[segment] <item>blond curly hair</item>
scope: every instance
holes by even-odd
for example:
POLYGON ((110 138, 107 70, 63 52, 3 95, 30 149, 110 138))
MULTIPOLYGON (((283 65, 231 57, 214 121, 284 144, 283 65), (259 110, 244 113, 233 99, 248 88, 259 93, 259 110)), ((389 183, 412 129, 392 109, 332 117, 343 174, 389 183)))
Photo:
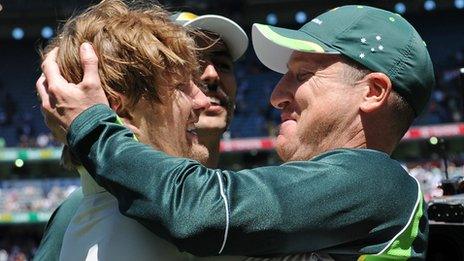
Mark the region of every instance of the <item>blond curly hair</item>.
MULTIPOLYGON (((64 78, 69 82, 78 83, 82 81, 83 73, 79 53, 80 45, 85 42, 91 43, 99 59, 99 73, 101 84, 107 95, 110 102, 117 100, 119 95, 124 96, 127 100, 129 108, 134 105, 142 98, 161 104, 170 102, 175 88, 188 84, 190 80, 199 81, 199 71, 195 43, 186 29, 170 20, 170 14, 160 6, 151 4, 147 1, 139 2, 134 1, 128 4, 120 0, 104 0, 98 4, 90 7, 81 13, 69 19, 60 30, 58 34, 42 52, 42 57, 54 48, 58 47, 57 63, 64 78)), ((69 169, 73 169, 80 164, 79 160, 72 156, 66 145, 62 154, 62 164, 69 169)))
POLYGON ((79 56, 79 48, 82 43, 87 42, 91 43, 96 52, 99 59, 99 73, 102 86, 111 101, 118 93, 124 95, 133 105, 142 97, 157 102, 162 102, 162 97, 171 93, 167 87, 175 87, 179 85, 188 83, 192 78, 198 78, 198 72, 199 68, 196 53, 195 43, 189 35, 186 29, 170 20, 170 14, 160 6, 154 5, 139 5, 135 2, 127 4, 120 0, 105 0, 89 8, 82 13, 69 19, 61 29, 60 33, 51 42, 43 52, 46 53, 55 47, 59 47, 57 59, 63 77, 70 82, 77 83, 82 80, 83 74, 79 56))

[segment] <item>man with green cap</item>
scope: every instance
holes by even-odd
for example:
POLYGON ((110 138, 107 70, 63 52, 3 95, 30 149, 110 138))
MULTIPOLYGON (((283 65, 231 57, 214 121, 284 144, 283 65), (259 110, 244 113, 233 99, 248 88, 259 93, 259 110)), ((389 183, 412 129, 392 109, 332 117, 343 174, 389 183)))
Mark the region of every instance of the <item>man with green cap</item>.
MULTIPOLYGON (((74 153, 80 158, 98 184, 105 188, 117 198, 122 213, 137 220, 156 234, 175 244, 180 249, 199 255, 243 255, 262 256, 317 252, 329 255, 336 260, 389 260, 424 259, 428 229, 424 203, 418 184, 390 155, 416 116, 424 109, 434 82, 433 67, 424 43, 414 28, 402 17, 387 11, 366 6, 343 6, 320 15, 296 31, 257 24, 253 25, 253 43, 259 59, 271 69, 285 74, 273 92, 270 102, 281 111, 282 124, 276 145, 277 152, 286 163, 276 166, 242 170, 237 172, 209 169, 192 160, 172 157, 133 141, 129 130, 115 123, 116 115, 86 93, 98 91, 98 83, 79 90, 81 104, 67 102, 66 86, 58 86, 49 81, 55 88, 46 90, 37 85, 43 99, 51 95, 60 98, 59 113, 54 106, 42 105, 49 119, 68 131, 67 140, 74 153)), ((53 66, 53 60, 44 61, 43 67, 53 66)))

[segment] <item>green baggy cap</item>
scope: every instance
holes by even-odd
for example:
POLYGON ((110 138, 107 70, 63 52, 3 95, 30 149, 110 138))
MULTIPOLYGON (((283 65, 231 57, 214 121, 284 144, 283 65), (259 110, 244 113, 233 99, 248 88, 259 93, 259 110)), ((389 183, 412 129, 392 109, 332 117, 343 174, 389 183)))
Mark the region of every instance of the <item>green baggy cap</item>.
POLYGON ((261 62, 270 69, 280 73, 287 73, 287 64, 293 51, 312 52, 331 54, 341 54, 363 65, 372 71, 385 73, 391 80, 395 91, 399 94, 411 105, 417 116, 423 111, 430 97, 432 88, 435 84, 433 65, 425 43, 412 25, 399 15, 388 11, 367 6, 359 6, 351 5, 333 9, 320 15, 304 25, 298 30, 293 30, 260 24, 254 24, 252 30, 252 40, 255 51, 261 62))

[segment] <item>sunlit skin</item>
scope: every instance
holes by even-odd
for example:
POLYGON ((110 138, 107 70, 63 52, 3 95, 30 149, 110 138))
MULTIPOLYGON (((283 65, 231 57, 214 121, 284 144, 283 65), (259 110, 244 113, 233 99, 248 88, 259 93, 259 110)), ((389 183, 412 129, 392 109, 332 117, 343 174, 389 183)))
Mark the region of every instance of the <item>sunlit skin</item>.
POLYGON ((200 55, 200 60, 202 72, 201 79, 205 85, 205 94, 210 98, 211 106, 200 114, 200 119, 196 125, 200 143, 204 145, 208 148, 210 157, 205 165, 212 167, 216 167, 219 159, 219 146, 221 136, 228 126, 233 116, 237 87, 236 81, 233 69, 233 62, 225 43, 216 36, 212 34, 207 34, 209 37, 197 38, 196 41, 200 48, 205 48, 200 55))
POLYGON ((145 99, 141 99, 135 106, 122 114, 124 123, 134 132, 142 143, 148 144, 169 154, 175 156, 188 157, 199 161, 204 164, 208 158, 208 151, 205 146, 199 144, 198 137, 195 126, 198 120, 200 113, 209 107, 209 100, 199 88, 192 82, 185 84, 174 89, 174 95, 169 97, 165 97, 163 103, 154 103, 145 99))
POLYGON ((288 71, 283 77, 273 91, 271 98, 272 105, 281 110, 281 122, 280 131, 276 141, 276 150, 283 161, 307 160, 330 149, 352 147, 365 147, 365 141, 362 136, 363 129, 359 109, 365 95, 366 89, 361 87, 361 83, 352 85, 343 79, 341 71, 346 65, 342 63, 341 57, 337 55, 317 54, 294 52, 288 63, 288 71))

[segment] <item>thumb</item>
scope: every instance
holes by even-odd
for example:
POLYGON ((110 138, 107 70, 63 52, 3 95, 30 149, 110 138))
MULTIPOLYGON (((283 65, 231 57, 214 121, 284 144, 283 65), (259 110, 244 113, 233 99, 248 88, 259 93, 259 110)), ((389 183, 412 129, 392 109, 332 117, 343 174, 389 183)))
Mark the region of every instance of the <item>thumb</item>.
POLYGON ((80 51, 81 65, 82 63, 84 73, 82 83, 86 87, 93 87, 100 86, 100 80, 98 72, 98 58, 91 44, 85 41, 80 47, 80 51))

